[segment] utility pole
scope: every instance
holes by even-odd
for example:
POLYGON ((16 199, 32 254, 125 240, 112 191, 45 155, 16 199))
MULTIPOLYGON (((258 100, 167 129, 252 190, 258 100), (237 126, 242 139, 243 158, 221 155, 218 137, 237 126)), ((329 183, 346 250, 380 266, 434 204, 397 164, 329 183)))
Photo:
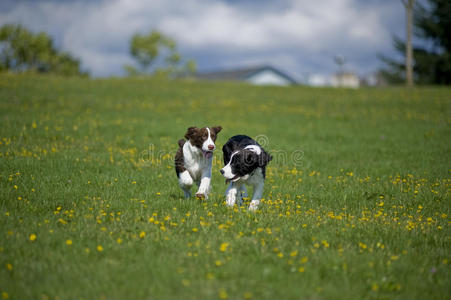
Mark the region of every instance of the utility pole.
POLYGON ((413 58, 412 39, 412 35, 413 13, 413 7, 416 0, 402 0, 403 3, 406 10, 406 84, 409 88, 413 86, 413 58))

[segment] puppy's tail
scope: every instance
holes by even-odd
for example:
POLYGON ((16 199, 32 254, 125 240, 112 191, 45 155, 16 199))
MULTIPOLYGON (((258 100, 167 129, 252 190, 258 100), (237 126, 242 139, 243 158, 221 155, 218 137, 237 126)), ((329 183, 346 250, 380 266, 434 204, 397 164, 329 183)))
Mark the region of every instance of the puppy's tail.
POLYGON ((180 139, 178 142, 179 147, 182 148, 184 145, 186 141, 184 139, 180 139))

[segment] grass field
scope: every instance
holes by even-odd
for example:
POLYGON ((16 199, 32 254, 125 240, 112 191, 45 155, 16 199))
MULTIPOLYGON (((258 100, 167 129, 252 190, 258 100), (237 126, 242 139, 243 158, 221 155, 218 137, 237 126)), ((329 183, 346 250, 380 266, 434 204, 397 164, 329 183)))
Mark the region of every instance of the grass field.
POLYGON ((99 80, 1 75, 0 81, 0 292, 3 298, 16 299, 392 299, 451 299, 451 88, 423 88, 408 90, 400 88, 347 90, 335 89, 257 87, 228 83, 167 82, 138 79, 115 79, 99 80), (234 134, 246 134, 259 139, 275 158, 269 165, 263 201, 258 212, 250 213, 244 207, 226 208, 223 197, 226 186, 218 171, 222 165, 221 146, 234 134), (206 201, 182 198, 173 167, 173 157, 186 128, 193 125, 204 126, 222 125, 224 129, 218 137, 213 169, 212 196, 206 201))

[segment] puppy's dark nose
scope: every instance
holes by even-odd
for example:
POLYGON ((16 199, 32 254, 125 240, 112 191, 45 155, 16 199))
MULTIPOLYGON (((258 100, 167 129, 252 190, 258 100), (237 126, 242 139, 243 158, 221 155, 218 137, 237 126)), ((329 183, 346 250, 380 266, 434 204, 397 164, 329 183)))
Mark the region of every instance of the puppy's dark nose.
POLYGON ((211 150, 215 149, 214 148, 214 145, 208 145, 208 149, 211 150))
POLYGON ((223 174, 224 174, 224 172, 221 168, 220 170, 220 173, 223 174))

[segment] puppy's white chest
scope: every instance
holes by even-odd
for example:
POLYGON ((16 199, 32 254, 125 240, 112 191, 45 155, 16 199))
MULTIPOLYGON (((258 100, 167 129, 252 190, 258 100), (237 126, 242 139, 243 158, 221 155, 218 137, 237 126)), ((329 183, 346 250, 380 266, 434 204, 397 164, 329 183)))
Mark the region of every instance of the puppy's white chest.
POLYGON ((191 176, 195 179, 197 179, 201 177, 202 171, 204 167, 199 161, 192 161, 191 163, 187 163, 185 167, 189 172, 191 176))
POLYGON ((209 167, 209 163, 211 160, 206 159, 202 156, 192 152, 184 147, 183 151, 184 157, 184 163, 185 167, 188 171, 194 180, 198 180, 201 176, 204 170, 204 169, 209 167))

